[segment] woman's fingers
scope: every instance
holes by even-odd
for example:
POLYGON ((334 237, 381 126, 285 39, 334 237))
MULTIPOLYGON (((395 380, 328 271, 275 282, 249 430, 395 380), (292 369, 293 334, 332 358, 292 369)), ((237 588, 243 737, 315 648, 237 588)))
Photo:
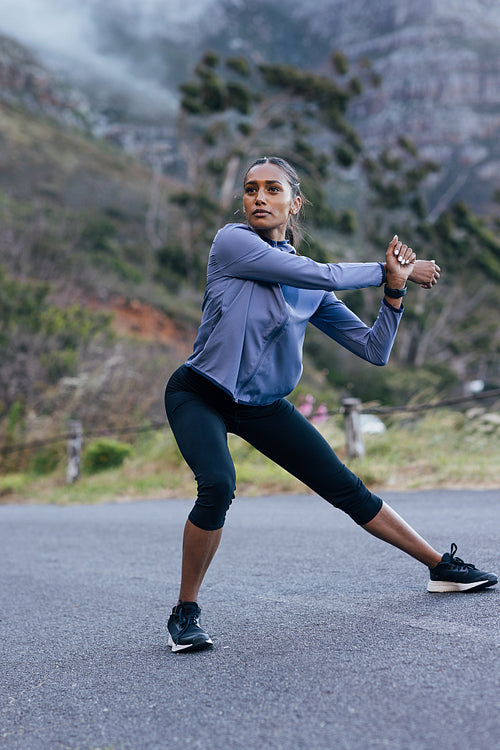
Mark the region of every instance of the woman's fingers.
POLYGON ((434 262, 436 261, 431 261, 432 264, 431 269, 431 275, 428 281, 425 286, 428 288, 430 288, 437 284, 440 277, 440 267, 434 262))
POLYGON ((399 241, 397 241, 394 247, 393 252, 396 257, 398 261, 401 265, 406 265, 415 261, 416 255, 411 248, 404 244, 399 241))

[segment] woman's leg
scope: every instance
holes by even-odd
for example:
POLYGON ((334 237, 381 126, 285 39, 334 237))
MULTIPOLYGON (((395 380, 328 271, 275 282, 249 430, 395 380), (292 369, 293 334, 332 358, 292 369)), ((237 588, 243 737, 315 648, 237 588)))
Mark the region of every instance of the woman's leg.
POLYGON ((219 545, 222 534, 222 528, 212 531, 206 531, 194 525, 187 519, 185 527, 183 541, 182 569, 179 601, 190 602, 197 602, 200 587, 213 557, 219 545))
POLYGON ((363 525, 363 528, 373 535, 389 543, 405 552, 430 568, 435 567, 441 560, 441 555, 434 549, 388 505, 384 502, 381 509, 371 521, 363 525))
POLYGON ((197 482, 198 492, 196 502, 190 513, 184 529, 181 580, 179 600, 196 602, 201 584, 212 559, 220 543, 226 512, 233 499, 236 481, 234 465, 227 444, 227 428, 223 417, 201 397, 192 392, 167 389, 165 401, 169 423, 182 455, 194 473, 197 482))
POLYGON ((309 422, 285 399, 273 408, 269 407, 269 416, 253 420, 240 420, 238 433, 264 454, 280 465, 329 502, 351 516, 353 520, 373 535, 397 547, 429 567, 433 567, 440 562, 441 556, 388 505, 368 490, 365 486, 338 458, 328 443, 313 425, 309 422))

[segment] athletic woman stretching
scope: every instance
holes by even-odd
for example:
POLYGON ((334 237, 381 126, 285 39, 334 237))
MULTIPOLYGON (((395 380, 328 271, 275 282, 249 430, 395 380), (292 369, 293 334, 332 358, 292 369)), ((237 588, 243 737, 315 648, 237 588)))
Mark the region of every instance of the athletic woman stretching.
POLYGON ((180 595, 168 622, 169 644, 174 652, 210 647, 213 641, 200 625, 199 588, 219 544, 226 515, 235 493, 235 470, 227 443, 228 431, 240 436, 372 534, 402 550, 430 568, 429 592, 478 590, 498 583, 496 578, 453 556, 457 547, 452 544, 451 553, 439 554, 381 499, 368 490, 359 478, 343 465, 320 433, 285 398, 296 386, 302 371, 302 346, 306 327, 309 322, 350 351, 377 366, 387 363, 403 311, 402 301, 408 278, 428 288, 437 283, 440 268, 432 261, 417 261, 415 253, 395 236, 388 246, 385 263, 320 263, 296 254, 292 245, 295 223, 303 202, 298 178, 291 165, 277 157, 258 159, 245 174, 243 206, 247 224, 228 224, 216 234, 209 256, 202 319, 191 357, 170 377, 165 396, 167 417, 182 454, 196 477, 198 493, 184 530, 180 595), (384 297, 373 327, 368 327, 334 295, 334 290, 356 289, 384 284, 384 297))

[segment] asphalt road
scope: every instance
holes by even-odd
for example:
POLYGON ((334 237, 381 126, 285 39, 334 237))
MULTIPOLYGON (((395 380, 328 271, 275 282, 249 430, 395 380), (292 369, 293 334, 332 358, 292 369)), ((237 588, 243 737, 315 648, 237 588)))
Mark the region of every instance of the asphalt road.
MULTIPOLYGON (((173 655, 167 647, 165 623, 177 595, 181 530, 191 502, 176 500, 72 507, 0 506, 0 682, 0 746, 6 750, 256 750, 262 748, 282 750, 429 750, 453 747, 481 750, 500 746, 499 587, 473 594, 427 594, 427 569, 367 534, 314 495, 241 499, 233 503, 221 546, 206 579, 201 599, 202 619, 215 643, 213 651, 173 655)), ((386 499, 444 553, 455 540, 460 556, 496 573, 499 567, 500 492, 437 491, 386 495, 386 499)))

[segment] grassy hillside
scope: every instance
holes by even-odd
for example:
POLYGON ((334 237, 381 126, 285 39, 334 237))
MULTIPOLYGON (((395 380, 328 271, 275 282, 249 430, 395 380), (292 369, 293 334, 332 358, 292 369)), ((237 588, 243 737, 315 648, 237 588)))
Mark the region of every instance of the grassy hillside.
POLYGON ((162 211, 173 185, 166 176, 157 181, 146 164, 128 156, 117 147, 73 129, 66 128, 53 120, 0 101, 0 151, 2 162, 0 173, 0 208, 2 220, 0 248, 2 266, 17 277, 50 281, 53 295, 72 300, 96 295, 103 301, 120 294, 147 302, 182 319, 190 316, 190 299, 181 313, 162 283, 157 282, 158 268, 150 224, 158 219, 157 214, 162 213, 163 231, 168 232, 168 219, 162 211))
MULTIPOLYGON (((152 176, 147 167, 108 145, 11 105, 0 103, 0 217, 0 306, 1 310, 0 447, 6 440, 15 443, 62 432, 69 418, 80 418, 87 427, 121 425, 163 418, 162 393, 167 374, 184 359, 192 343, 199 311, 199 294, 169 290, 157 280, 158 265, 147 231, 152 176)), ((170 190, 167 179, 160 186, 163 196, 170 190)))

